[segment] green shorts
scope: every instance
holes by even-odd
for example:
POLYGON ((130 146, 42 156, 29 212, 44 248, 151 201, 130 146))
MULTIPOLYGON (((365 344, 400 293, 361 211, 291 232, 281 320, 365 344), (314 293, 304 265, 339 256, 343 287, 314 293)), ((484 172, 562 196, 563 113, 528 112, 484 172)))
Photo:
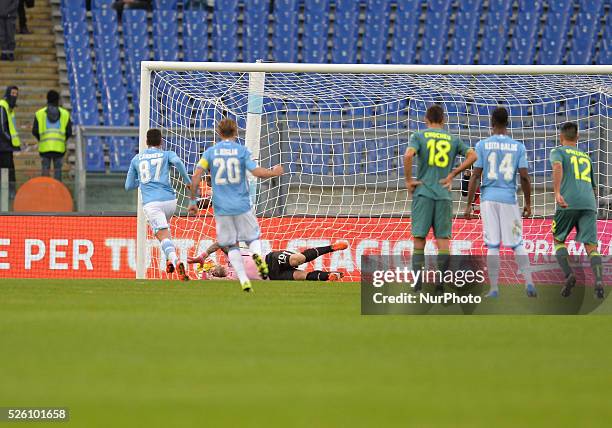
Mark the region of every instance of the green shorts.
POLYGON ((595 245, 598 243, 597 236, 597 213, 592 210, 587 210, 557 209, 551 226, 554 239, 564 243, 572 229, 576 227, 576 236, 575 240, 584 244, 591 244, 595 245))
POLYGON ((418 238, 425 238, 432 227, 436 238, 449 239, 452 233, 452 201, 448 200, 436 200, 423 196, 415 196, 412 202, 412 236, 418 238))

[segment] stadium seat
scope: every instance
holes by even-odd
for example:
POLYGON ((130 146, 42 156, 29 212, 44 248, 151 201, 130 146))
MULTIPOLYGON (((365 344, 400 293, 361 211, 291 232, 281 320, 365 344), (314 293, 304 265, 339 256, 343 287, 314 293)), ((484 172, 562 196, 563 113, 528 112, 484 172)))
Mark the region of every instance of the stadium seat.
POLYGON ((351 142, 347 142, 344 147, 345 159, 346 163, 345 168, 345 174, 350 175, 360 174, 365 172, 363 167, 365 158, 364 154, 365 150, 365 142, 362 140, 351 142))
POLYGON ((541 2, 521 1, 518 16, 518 21, 516 24, 511 44, 510 59, 510 63, 515 64, 532 64, 534 61, 537 38, 536 34, 540 26, 540 14, 541 2))
POLYGON ((138 148, 137 140, 135 138, 123 137, 108 138, 110 165, 111 172, 126 172, 129 168, 131 160, 137 152, 138 148))
POLYGON ((551 3, 557 5, 561 4, 569 6, 565 7, 555 6, 556 9, 549 10, 543 32, 542 41, 538 63, 543 64, 557 64, 561 63, 566 47, 567 32, 570 20, 569 2, 551 3))
POLYGON ((479 64, 503 64, 506 52, 507 37, 510 18, 510 12, 506 5, 510 2, 500 1, 501 5, 495 8, 490 7, 486 20, 483 39, 483 43, 480 50, 479 64))
POLYGON ((142 10, 125 10, 123 14, 123 27, 125 50, 127 60, 126 64, 128 83, 128 88, 132 94, 134 99, 138 98, 140 83, 140 63, 141 61, 150 59, 150 53, 146 23, 146 11, 142 10))
POLYGON ((594 53, 595 44, 597 31, 599 30, 599 25, 597 25, 601 15, 602 2, 598 1, 581 2, 581 8, 578 14, 574 28, 573 36, 572 47, 569 53, 568 60, 568 64, 590 64, 594 53))
POLYGON ((366 5, 366 19, 362 43, 363 42, 361 63, 368 64, 385 63, 390 11, 390 4, 389 0, 367 0, 366 5))
POLYGON ((238 14, 238 0, 219 0, 214 2, 213 24, 212 39, 213 45, 212 56, 214 61, 227 62, 235 62, 238 58, 238 40, 237 36, 238 26, 235 18, 238 14))
POLYGON ((89 137, 85 139, 85 167, 88 172, 105 172, 104 147, 102 141, 100 137, 89 137))
POLYGON ((452 39, 452 44, 449 59, 449 63, 454 64, 472 64, 475 56, 477 39, 477 35, 479 27, 480 10, 473 4, 468 3, 466 7, 473 7, 479 10, 465 9, 466 5, 462 3, 461 8, 457 13, 455 23, 455 33, 452 39))
POLYGON ((428 8, 425 26, 425 33, 423 39, 423 46, 421 53, 420 63, 427 64, 443 64, 444 60, 447 37, 449 22, 448 9, 444 9, 432 8, 432 4, 441 2, 432 2, 428 8))
POLYGON ((297 62, 298 56, 298 48, 297 44, 298 38, 298 12, 299 0, 275 0, 274 5, 274 18, 273 41, 272 55, 274 60, 278 62, 297 62))
POLYGON ((359 21, 359 3, 352 0, 336 0, 336 4, 333 39, 333 43, 331 49, 332 63, 352 63, 356 62, 357 54, 358 29, 359 21))
POLYGON ((155 10, 153 16, 153 29, 154 51, 154 56, 155 60, 170 61, 177 61, 179 49, 178 42, 177 12, 172 10, 155 10))
POLYGON ((422 0, 407 0, 398 3, 396 15, 394 34, 391 50, 391 63, 398 64, 410 64, 415 62, 418 37, 420 11, 422 0))
POLYGON ((208 57, 208 25, 205 11, 183 11, 183 52, 185 61, 207 61, 208 57))
POLYGON ((270 4, 270 0, 245 0, 245 32, 243 35, 243 61, 248 62, 254 62, 259 59, 268 60, 268 15, 270 4))
POLYGON ((176 0, 154 0, 153 2, 153 6, 155 10, 176 10, 178 1, 176 0))
POLYGON ((114 0, 91 0, 91 4, 92 10, 101 9, 112 9, 111 7, 114 0))
POLYGON ((327 62, 327 40, 329 29, 329 0, 312 0, 305 3, 304 15, 305 19, 302 40, 302 61, 308 63, 322 63, 327 62))
POLYGON ((367 159, 366 168, 366 173, 371 174, 389 174, 392 170, 391 166, 392 154, 388 139, 380 139, 373 141, 368 141, 367 144, 368 149, 366 152, 367 159))

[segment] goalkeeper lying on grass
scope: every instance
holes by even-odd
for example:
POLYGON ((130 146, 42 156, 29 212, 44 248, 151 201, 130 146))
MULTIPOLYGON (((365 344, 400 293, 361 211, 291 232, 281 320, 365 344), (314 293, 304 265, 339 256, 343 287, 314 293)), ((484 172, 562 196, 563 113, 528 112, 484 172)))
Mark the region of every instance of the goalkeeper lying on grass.
MULTIPOLYGON (((325 254, 349 248, 346 242, 337 242, 328 246, 307 249, 299 253, 286 250, 280 251, 273 251, 267 254, 265 259, 269 269, 269 280, 301 280, 324 281, 335 281, 340 279, 345 275, 341 272, 332 272, 316 270, 308 272, 297 269, 300 265, 312 261, 325 254)), ((216 241, 203 253, 195 257, 188 257, 188 264, 199 263, 198 270, 207 272, 207 279, 216 278, 232 277, 233 273, 229 266, 217 265, 207 257, 219 250, 223 251, 227 255, 228 248, 220 246, 216 241)), ((241 249, 246 272, 250 279, 260 279, 257 269, 248 250, 241 249)))

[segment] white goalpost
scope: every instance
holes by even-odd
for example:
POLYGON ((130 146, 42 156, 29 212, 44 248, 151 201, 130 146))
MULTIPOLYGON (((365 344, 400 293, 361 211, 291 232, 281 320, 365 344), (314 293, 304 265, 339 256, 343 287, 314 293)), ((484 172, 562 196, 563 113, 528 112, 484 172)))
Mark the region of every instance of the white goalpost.
MULTIPOLYGON (((558 143, 558 127, 567 120, 579 123, 580 147, 592 156, 599 196, 598 224, 603 254, 609 254, 612 235, 610 149, 612 134, 612 66, 608 65, 400 65, 141 62, 140 119, 140 150, 146 148, 145 132, 152 127, 161 128, 166 149, 175 151, 184 161, 190 175, 204 150, 215 143, 214 125, 222 116, 236 119, 240 129, 239 138, 263 167, 282 163, 286 172, 282 177, 258 182, 250 178, 251 197, 261 226, 264 250, 293 249, 322 245, 341 238, 349 241, 350 249, 316 260, 316 267, 345 270, 349 279, 358 279, 362 254, 410 254, 413 245, 410 233, 410 198, 404 186, 403 155, 412 132, 424 129, 425 108, 436 102, 444 107, 448 130, 472 146, 489 135, 489 113, 500 104, 510 111, 510 135, 526 145, 532 184, 533 219, 524 220, 526 247, 530 253, 551 254, 550 221, 555 208, 548 154, 558 143)), ((187 215, 189 195, 175 171, 171 173, 179 205, 171 230, 181 260, 206 248, 214 239, 214 222, 210 208, 201 210, 197 217, 187 215)), ((480 221, 461 219, 466 204, 459 176, 453 186, 454 225, 451 251, 458 254, 483 253, 480 221)), ((165 278, 163 257, 145 222, 139 194, 136 255, 136 278, 165 278)), ((569 251, 582 251, 570 238, 569 251)))

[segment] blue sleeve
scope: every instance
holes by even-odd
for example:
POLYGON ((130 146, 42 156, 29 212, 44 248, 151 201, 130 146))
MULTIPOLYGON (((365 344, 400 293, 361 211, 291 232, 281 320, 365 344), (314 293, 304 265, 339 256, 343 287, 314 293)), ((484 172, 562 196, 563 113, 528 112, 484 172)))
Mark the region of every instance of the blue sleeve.
POLYGON ((191 183, 191 180, 184 164, 175 152, 171 151, 169 153, 169 163, 173 165, 176 168, 183 179, 184 183, 189 184, 191 183))
POLYGON ((251 152, 248 149, 244 148, 243 152, 243 156, 245 164, 246 169, 250 171, 251 171, 258 167, 256 163, 252 158, 251 152))
POLYGON ((474 164, 475 169, 476 168, 483 168, 484 162, 484 153, 482 141, 479 141, 476 145, 476 149, 477 159, 474 164))
POLYGON ((522 145, 521 148, 521 150, 519 154, 518 168, 528 168, 528 164, 526 154, 526 150, 524 145, 522 145))
POLYGON ((138 188, 139 184, 138 176, 136 167, 133 159, 128 170, 128 171, 125 183, 125 190, 128 191, 138 188))

